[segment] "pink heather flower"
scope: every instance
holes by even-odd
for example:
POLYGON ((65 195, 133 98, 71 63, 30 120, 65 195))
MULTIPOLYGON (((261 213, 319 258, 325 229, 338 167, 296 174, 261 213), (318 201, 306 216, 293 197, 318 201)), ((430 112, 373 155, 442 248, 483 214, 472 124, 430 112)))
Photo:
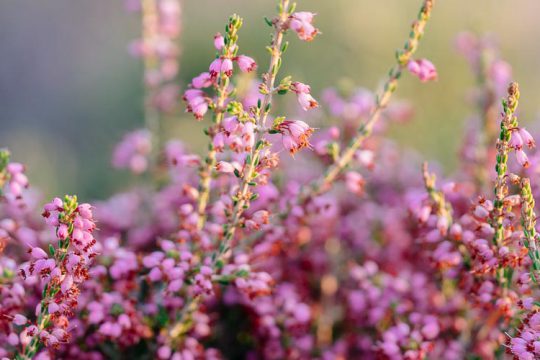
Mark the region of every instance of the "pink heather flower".
POLYGON ((226 76, 230 77, 232 75, 233 69, 233 63, 231 59, 227 58, 220 58, 222 57, 215 59, 211 64, 209 68, 209 70, 211 77, 215 78, 216 77, 221 73, 222 73, 226 76))
POLYGON ((23 189, 28 187, 29 183, 28 179, 24 173, 25 169, 24 165, 17 163, 9 163, 6 167, 7 172, 10 174, 9 184, 8 185, 11 193, 14 197, 19 198, 22 194, 23 189))
POLYGON ((65 239, 68 235, 68 229, 67 225, 63 224, 61 224, 58 228, 57 235, 59 239, 65 239))
POLYGON ((20 326, 25 325, 28 321, 26 317, 20 314, 17 314, 14 316, 13 323, 16 325, 20 326))
POLYGON ((244 55, 240 55, 234 59, 237 61, 238 66, 242 72, 250 72, 256 69, 257 65, 255 61, 250 57, 244 55))
POLYGON ((519 164, 525 168, 527 168, 529 165, 528 157, 527 157, 526 153, 522 150, 517 150, 516 153, 516 158, 519 164))
POLYGON ((426 82, 436 80, 438 76, 436 69, 433 63, 426 59, 420 59, 416 60, 410 60, 408 64, 408 69, 410 73, 418 77, 422 82, 426 82))
POLYGON ((306 111, 310 109, 318 107, 318 102, 311 96, 310 91, 310 86, 299 82, 292 82, 290 89, 298 95, 298 101, 303 109, 306 111))
POLYGON ((283 135, 282 140, 283 146, 293 155, 298 151, 303 148, 307 147, 311 147, 309 142, 309 138, 313 133, 313 129, 309 125, 302 121, 298 120, 285 120, 276 127, 276 130, 283 135))
POLYGON ((234 132, 238 129, 240 124, 237 117, 235 116, 231 116, 233 117, 228 117, 224 118, 222 122, 222 126, 225 131, 229 133, 233 133, 234 132))
POLYGON ((47 259, 48 257, 47 253, 42 249, 37 247, 35 247, 30 250, 31 257, 37 260, 40 259, 47 259))
POLYGON ((56 197, 51 202, 44 205, 44 209, 46 212, 57 211, 62 210, 63 206, 63 202, 60 198, 56 197))
POLYGON ((307 93, 301 93, 299 94, 298 95, 298 101, 301 106, 303 110, 307 111, 307 110, 315 108, 319 106, 317 101, 313 98, 311 94, 307 93))
POLYGON ((314 18, 315 14, 310 12, 294 12, 290 17, 290 22, 289 26, 292 30, 296 32, 299 38, 304 41, 312 41, 316 35, 320 33, 318 29, 314 27, 312 23, 314 18))
POLYGON ((225 45, 224 38, 221 34, 222 33, 217 33, 214 37, 214 48, 215 46, 216 50, 221 51, 225 45))
POLYGON ((192 79, 192 86, 197 89, 205 88, 211 86, 212 82, 212 78, 209 72, 204 72, 192 79))
POLYGON ((204 116, 208 110, 208 99, 206 95, 202 90, 196 89, 190 89, 185 91, 183 99, 187 102, 186 112, 192 112, 197 120, 201 120, 204 116))
POLYGON ((219 161, 216 165, 216 170, 221 173, 233 173, 235 169, 235 167, 231 163, 224 161, 219 161))
MULTIPOLYGON (((523 140, 524 144, 525 142, 529 148, 533 148, 535 147, 535 143, 534 139, 530 133, 524 128, 521 128, 518 130, 520 135, 523 140)), ((514 131, 513 136, 515 133, 514 131)))
POLYGON ((212 140, 212 144, 216 152, 223 152, 225 145, 225 134, 221 132, 220 132, 216 134, 212 140))
POLYGON ((345 174, 345 182, 348 189, 350 191, 355 194, 360 195, 362 195, 364 191, 365 181, 362 175, 358 173, 353 171, 350 171, 345 174))
POLYGON ((228 77, 232 76, 233 68, 233 63, 231 59, 227 58, 226 58, 222 60, 221 71, 224 75, 228 77))
POLYGON ((523 140, 519 132, 517 131, 513 131, 515 132, 512 132, 510 141, 509 142, 509 146, 515 149, 516 150, 521 150, 523 146, 523 140))
POLYGON ((48 307, 48 312, 49 314, 53 314, 59 311, 60 309, 59 305, 55 302, 51 302, 48 307))
POLYGON ((221 58, 217 58, 210 64, 209 68, 209 72, 212 77, 217 77, 220 72, 221 72, 222 64, 222 60, 221 58))

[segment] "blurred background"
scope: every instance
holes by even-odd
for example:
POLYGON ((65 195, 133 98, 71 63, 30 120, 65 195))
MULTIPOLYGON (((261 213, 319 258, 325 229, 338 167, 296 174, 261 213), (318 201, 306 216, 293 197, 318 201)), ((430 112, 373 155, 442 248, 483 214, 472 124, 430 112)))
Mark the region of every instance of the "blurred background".
MULTIPOLYGON (((33 0, 2 0, 0 6, 0 147, 10 147, 15 160, 27 164, 31 182, 47 195, 77 193, 84 199, 104 198, 132 181, 127 174, 110 169, 111 150, 125 132, 143 126, 143 104, 142 63, 128 54, 127 45, 141 34, 140 14, 126 12, 122 1, 98 0, 52 0, 37 2, 33 0)), ((440 161, 448 173, 454 169, 466 117, 475 110, 465 101, 465 95, 475 81, 465 60, 454 51, 453 40, 458 32, 465 30, 493 34, 499 41, 502 57, 513 66, 515 80, 520 82, 522 91, 521 118, 524 123, 534 122, 540 109, 540 65, 540 23, 537 18, 540 11, 540 2, 536 0, 453 0, 438 2, 417 56, 429 58, 438 67, 439 81, 422 85, 418 80, 408 76, 401 83, 397 97, 410 100, 416 108, 416 116, 410 124, 392 124, 391 136, 405 147, 416 149, 424 159, 440 161)), ((299 0, 298 9, 317 12, 316 24, 324 33, 311 43, 301 42, 290 35, 291 44, 284 60, 284 72, 310 84, 316 96, 324 88, 347 82, 374 90, 393 62, 394 50, 402 45, 420 5, 421 0, 299 0)), ((263 69, 267 66, 266 45, 270 36, 262 17, 274 15, 275 0, 183 0, 183 31, 180 42, 182 53, 179 83, 182 87, 194 76, 207 68, 214 55, 212 36, 222 29, 229 15, 236 12, 245 19, 240 35, 241 51, 254 57, 263 69)), ((181 112, 178 116, 168 118, 165 125, 167 137, 178 136, 197 149, 203 149, 201 127, 192 116, 181 112)))

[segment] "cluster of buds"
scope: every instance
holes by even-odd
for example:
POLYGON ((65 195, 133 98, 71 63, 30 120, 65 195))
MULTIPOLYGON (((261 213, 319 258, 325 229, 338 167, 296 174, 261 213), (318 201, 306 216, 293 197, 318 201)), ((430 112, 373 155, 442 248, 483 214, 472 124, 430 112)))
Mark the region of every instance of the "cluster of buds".
POLYGON ((69 340, 68 328, 69 320, 77 306, 77 302, 80 292, 80 285, 89 278, 88 269, 90 264, 96 255, 94 248, 96 241, 93 236, 95 225, 90 204, 79 204, 75 196, 67 196, 63 199, 57 198, 45 205, 43 215, 49 225, 55 228, 55 232, 58 243, 57 247, 49 245, 49 253, 38 247, 30 248, 28 252, 32 259, 18 271, 23 279, 39 279, 44 284, 42 299, 36 307, 37 320, 33 322, 28 321, 23 315, 16 315, 13 321, 17 325, 25 327, 21 335, 22 354, 30 359, 42 345, 49 347, 57 348, 69 340))
POLYGON ((218 152, 223 152, 226 146, 232 151, 238 153, 250 152, 255 144, 255 127, 254 123, 250 121, 242 122, 235 116, 224 118, 220 130, 213 138, 212 142, 214 149, 218 152))
POLYGON ((233 73, 233 64, 236 62, 239 68, 243 72, 251 72, 257 69, 257 63, 250 57, 245 55, 237 55, 238 49, 237 43, 238 37, 237 32, 242 25, 242 19, 236 15, 233 15, 230 20, 228 25, 226 28, 226 38, 218 32, 214 37, 214 46, 218 52, 218 57, 210 64, 209 73, 212 78, 216 78, 219 75, 223 75, 227 77, 231 77, 233 73))

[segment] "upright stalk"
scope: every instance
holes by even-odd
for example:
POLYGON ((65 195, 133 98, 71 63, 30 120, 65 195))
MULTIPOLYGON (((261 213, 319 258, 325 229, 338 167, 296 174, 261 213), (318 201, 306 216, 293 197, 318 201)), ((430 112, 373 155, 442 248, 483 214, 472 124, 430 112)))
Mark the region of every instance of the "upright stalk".
POLYGON ((281 65, 281 58, 283 50, 283 40, 285 29, 284 25, 287 21, 290 14, 289 9, 289 0, 280 0, 279 13, 273 24, 275 29, 272 39, 271 46, 268 48, 271 55, 268 71, 263 75, 265 92, 257 113, 256 119, 256 123, 258 130, 255 136, 255 145, 251 150, 246 159, 246 164, 243 172, 241 175, 239 191, 235 195, 233 199, 233 208, 228 222, 224 226, 224 241, 221 243, 217 259, 220 259, 228 249, 231 242, 238 227, 243 213, 249 206, 249 202, 253 196, 249 189, 256 176, 255 169, 259 161, 260 152, 265 146, 265 141, 261 139, 261 134, 264 133, 272 99, 275 89, 275 81, 281 65))
POLYGON ((329 167, 322 177, 314 181, 301 193, 300 197, 301 203, 328 190, 332 184, 350 163, 356 152, 362 145, 365 139, 370 136, 376 123, 379 119, 382 112, 388 104, 398 85, 398 81, 406 67, 409 61, 417 50, 419 42, 424 33, 425 27, 430 17, 434 2, 434 0, 424 0, 416 21, 412 24, 412 28, 409 36, 403 48, 396 52, 396 56, 397 64, 389 70, 389 75, 382 88, 376 96, 376 104, 367 121, 361 125, 356 136, 351 141, 349 145, 341 155, 337 159, 333 165, 329 167))
POLYGON ((507 168, 508 156, 510 149, 509 144, 512 134, 512 129, 517 127, 517 120, 514 114, 518 105, 519 95, 519 87, 517 83, 511 83, 508 89, 508 94, 507 99, 503 101, 503 117, 500 124, 500 134, 496 144, 497 154, 497 159, 495 168, 497 176, 494 191, 495 196, 492 223, 495 233, 493 239, 494 245, 501 246, 504 239, 504 228, 503 224, 504 216, 504 198, 508 195, 507 174, 507 168))

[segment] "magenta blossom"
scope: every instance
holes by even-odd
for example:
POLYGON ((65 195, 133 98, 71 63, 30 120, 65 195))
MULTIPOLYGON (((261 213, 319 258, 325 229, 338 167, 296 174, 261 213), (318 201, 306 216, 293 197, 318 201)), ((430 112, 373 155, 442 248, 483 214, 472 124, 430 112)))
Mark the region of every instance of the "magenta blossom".
POLYGON ((436 69, 433 63, 426 59, 420 59, 416 60, 410 60, 407 67, 410 73, 418 77, 422 82, 426 82, 436 80, 438 76, 436 69))
POLYGON ((313 19, 316 14, 309 12, 294 12, 290 17, 290 23, 289 25, 292 30, 296 32, 299 38, 304 41, 312 41, 316 35, 320 33, 318 29, 314 27, 312 23, 313 19))

